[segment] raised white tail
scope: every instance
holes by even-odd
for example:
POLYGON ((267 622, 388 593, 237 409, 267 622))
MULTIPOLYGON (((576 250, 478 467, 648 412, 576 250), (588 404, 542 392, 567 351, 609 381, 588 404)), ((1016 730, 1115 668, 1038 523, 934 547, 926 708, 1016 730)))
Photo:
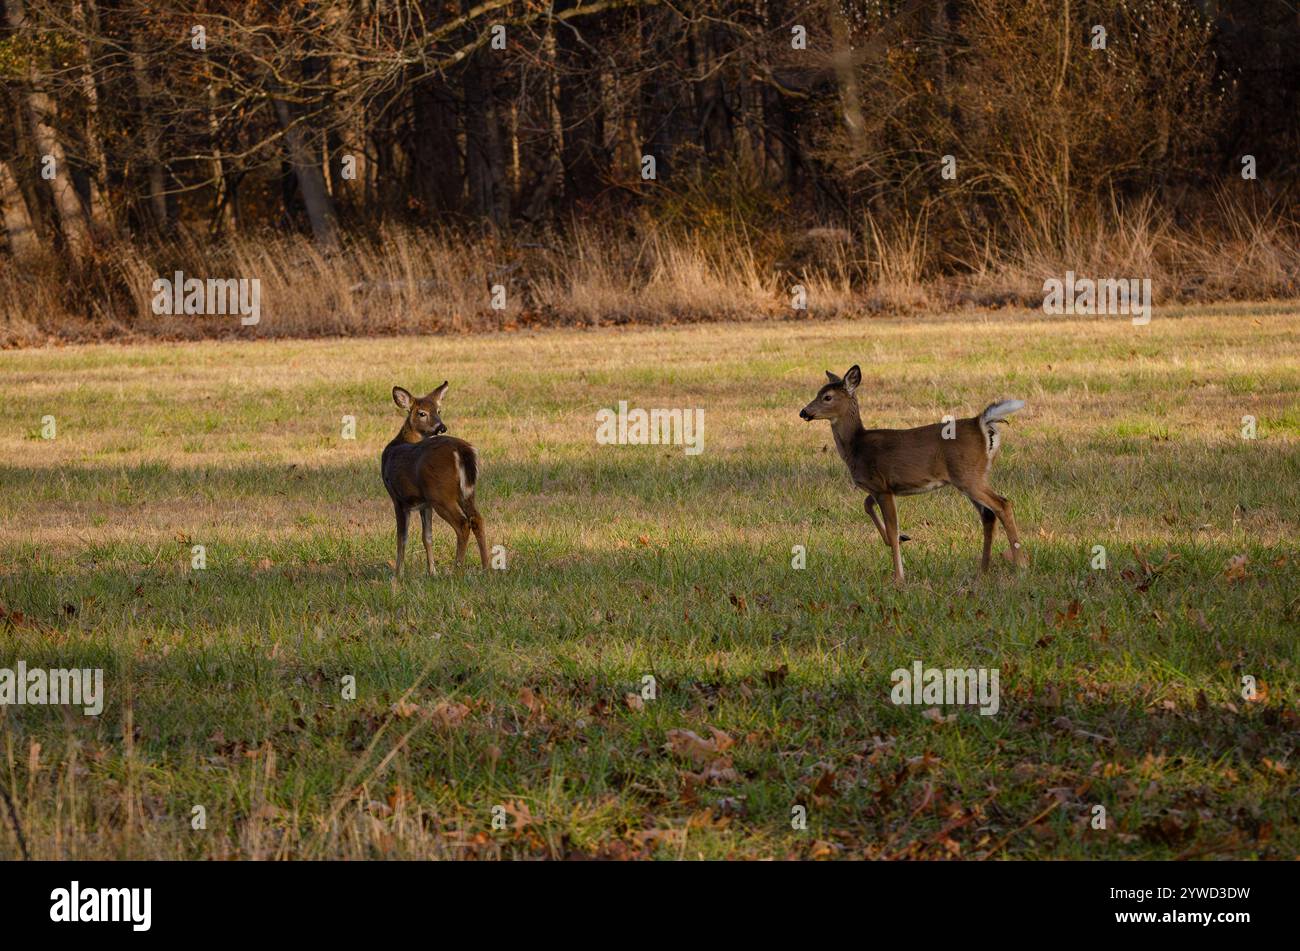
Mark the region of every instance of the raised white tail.
POLYGON ((982 411, 979 418, 986 423, 1000 421, 1023 408, 1026 404, 1023 400, 1011 399, 991 404, 982 411))

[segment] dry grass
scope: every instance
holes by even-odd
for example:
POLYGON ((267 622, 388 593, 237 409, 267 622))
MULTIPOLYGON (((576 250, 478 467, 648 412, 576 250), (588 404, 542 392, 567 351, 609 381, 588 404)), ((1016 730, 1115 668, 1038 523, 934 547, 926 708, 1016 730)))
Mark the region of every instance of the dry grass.
POLYGON ((1223 191, 1214 199, 1214 211, 1191 226, 1179 226, 1172 215, 1148 199, 1124 208, 1112 207, 1075 218, 1066 247, 1037 229, 1025 229, 1010 252, 986 246, 975 248, 963 261, 967 274, 952 281, 961 297, 976 303, 1007 302, 1031 306, 1042 302, 1044 278, 1062 277, 1068 269, 1081 276, 1151 278, 1155 303, 1288 298, 1300 294, 1300 237, 1295 224, 1273 206, 1260 209, 1223 191))
POLYGON ((970 223, 960 236, 935 235, 927 215, 864 218, 857 229, 773 227, 761 232, 725 222, 696 230, 638 217, 622 227, 578 222, 565 236, 548 232, 515 242, 488 235, 390 228, 327 253, 297 235, 253 235, 214 247, 184 240, 151 252, 131 245, 105 248, 75 266, 50 258, 0 259, 0 346, 37 345, 54 339, 264 337, 466 332, 541 325, 653 324, 718 320, 849 317, 866 313, 936 313, 955 306, 1038 306, 1044 279, 1071 270, 1080 275, 1151 278, 1156 303, 1286 298, 1300 293, 1300 249, 1295 222, 1274 206, 1258 207, 1226 192, 1189 227, 1148 201, 1078 215, 1065 245, 1034 228, 1019 231, 1009 248, 994 246, 987 230, 970 223), (233 317, 155 316, 151 309, 153 279, 178 270, 191 277, 254 278, 261 282, 261 324, 243 329, 233 317), (794 288, 806 289, 806 310, 794 310, 794 288), (504 308, 493 308, 491 287, 505 288, 504 308))

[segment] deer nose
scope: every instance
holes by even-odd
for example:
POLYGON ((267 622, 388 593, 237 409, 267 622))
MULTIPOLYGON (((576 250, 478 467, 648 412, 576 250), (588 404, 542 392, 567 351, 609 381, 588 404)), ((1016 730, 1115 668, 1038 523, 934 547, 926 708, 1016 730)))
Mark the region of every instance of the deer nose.
POLYGON ((445 424, 439 422, 435 427, 433 431, 433 435, 439 435, 446 432, 447 428, 445 424))
POLYGON ((800 411, 799 415, 801 419, 808 420, 812 419, 806 408, 800 411))

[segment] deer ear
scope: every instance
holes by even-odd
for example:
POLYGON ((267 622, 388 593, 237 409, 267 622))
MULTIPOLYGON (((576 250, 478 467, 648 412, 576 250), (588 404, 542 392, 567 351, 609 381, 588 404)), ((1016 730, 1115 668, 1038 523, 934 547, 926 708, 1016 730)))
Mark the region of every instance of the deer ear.
POLYGON ((405 411, 409 411, 413 399, 410 393, 404 388, 395 386, 392 392, 393 400, 398 407, 405 411))
POLYGON ((835 384, 841 382, 841 378, 837 376, 833 373, 828 370, 825 372, 829 382, 832 384, 835 384))
POLYGON ((449 381, 445 381, 432 391, 430 393, 425 399, 431 399, 436 403, 440 403, 449 386, 449 381))
POLYGON ((846 373, 844 379, 848 392, 852 394, 861 382, 861 372, 859 366, 855 364, 846 373))

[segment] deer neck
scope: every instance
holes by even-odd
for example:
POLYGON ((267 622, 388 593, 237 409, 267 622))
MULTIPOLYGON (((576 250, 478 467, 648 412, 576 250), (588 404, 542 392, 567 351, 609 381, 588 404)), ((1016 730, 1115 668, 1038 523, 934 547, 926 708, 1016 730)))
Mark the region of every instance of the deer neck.
POLYGON ((396 436, 389 445, 412 444, 422 442, 422 437, 414 428, 408 419, 403 425, 396 436))
POLYGON ((831 427, 837 449, 842 458, 847 461, 851 458, 852 448, 860 436, 866 432, 861 422, 859 413, 856 409, 852 412, 844 414, 834 419, 831 427))

